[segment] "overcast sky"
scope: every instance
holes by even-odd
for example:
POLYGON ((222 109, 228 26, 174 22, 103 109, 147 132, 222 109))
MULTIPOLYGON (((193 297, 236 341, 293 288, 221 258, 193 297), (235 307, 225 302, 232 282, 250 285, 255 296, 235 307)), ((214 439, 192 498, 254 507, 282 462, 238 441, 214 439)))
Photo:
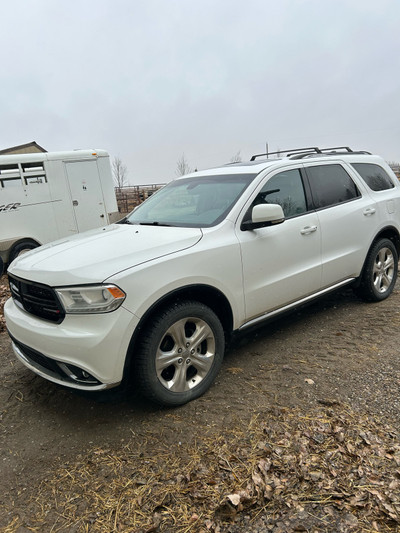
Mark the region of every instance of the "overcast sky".
POLYGON ((15 0, 2 3, 0 39, 0 149, 35 141, 49 151, 104 147, 112 157, 119 156, 128 168, 130 184, 163 183, 175 177, 177 163, 183 153, 191 168, 203 169, 228 162, 239 151, 243 160, 264 151, 268 141, 269 151, 306 146, 332 147, 345 145, 378 153, 388 160, 400 161, 400 0, 95 0, 15 0))

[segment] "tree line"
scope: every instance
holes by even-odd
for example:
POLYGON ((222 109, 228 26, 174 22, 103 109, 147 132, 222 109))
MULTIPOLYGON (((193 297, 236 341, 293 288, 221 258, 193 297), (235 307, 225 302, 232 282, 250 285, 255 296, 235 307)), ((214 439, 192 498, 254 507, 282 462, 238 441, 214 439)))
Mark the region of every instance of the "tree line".
MULTIPOLYGON (((123 162, 119 156, 115 156, 112 161, 112 172, 115 185, 116 188, 120 189, 129 185, 128 180, 128 171, 127 167, 123 162)), ((193 169, 187 160, 184 152, 178 160, 176 166, 175 175, 178 177, 183 176, 192 172, 196 172, 197 168, 193 169)), ((243 161, 242 160, 239 150, 231 157, 230 162, 232 163, 239 162, 243 161)))

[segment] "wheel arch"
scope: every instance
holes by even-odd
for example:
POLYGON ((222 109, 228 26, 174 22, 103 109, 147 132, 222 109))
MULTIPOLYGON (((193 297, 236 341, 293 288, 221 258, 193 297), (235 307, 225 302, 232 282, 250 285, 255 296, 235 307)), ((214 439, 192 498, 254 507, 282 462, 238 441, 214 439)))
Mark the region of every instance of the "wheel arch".
POLYGON ((375 243, 382 239, 387 238, 392 242, 396 249, 397 253, 400 258, 400 236, 398 230, 393 226, 389 226, 382 229, 374 238, 371 242, 365 257, 363 265, 359 276, 356 280, 353 285, 356 290, 359 287, 361 282, 361 278, 365 269, 366 262, 370 251, 373 247, 375 243))
POLYGON ((390 226, 383 229, 376 235, 371 244, 369 249, 371 249, 374 244, 379 240, 385 238, 389 238, 387 239, 391 240, 394 245, 399 256, 400 256, 400 236, 398 231, 395 227, 391 226, 390 226))
POLYGON ((129 376, 133 366, 135 350, 137 344, 141 333, 145 330, 147 325, 157 313, 161 310, 178 302, 186 300, 197 301, 207 306, 216 314, 220 321, 224 331, 226 345, 232 335, 233 325, 233 312, 230 303, 224 294, 219 290, 211 286, 199 284, 179 288, 165 295, 153 304, 142 317, 132 336, 129 346, 125 363, 124 378, 129 376))

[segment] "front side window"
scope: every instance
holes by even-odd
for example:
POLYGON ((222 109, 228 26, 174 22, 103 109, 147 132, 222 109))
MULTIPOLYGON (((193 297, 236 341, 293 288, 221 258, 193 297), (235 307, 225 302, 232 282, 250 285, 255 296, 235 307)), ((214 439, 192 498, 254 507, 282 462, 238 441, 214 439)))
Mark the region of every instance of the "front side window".
POLYGON ((154 194, 138 207, 124 221, 129 224, 158 225, 185 227, 209 227, 217 224, 223 220, 241 195, 257 174, 234 174, 232 175, 219 175, 203 176, 179 179, 172 182, 154 194))
POLYGON ((303 184, 299 169, 283 171, 269 179, 257 196, 253 205, 264 203, 281 205, 286 219, 288 218, 299 215, 307 211, 307 207, 303 184))
POLYGON ((315 207, 317 209, 331 206, 350 201, 361 196, 355 184, 349 175, 340 164, 334 164, 330 165, 325 165, 311 166, 306 168, 307 174, 310 184, 315 207))
POLYGON ((363 163, 353 163, 352 165, 361 176, 368 186, 368 187, 374 191, 381 191, 389 189, 394 188, 394 185, 390 177, 384 169, 380 166, 375 164, 363 163))

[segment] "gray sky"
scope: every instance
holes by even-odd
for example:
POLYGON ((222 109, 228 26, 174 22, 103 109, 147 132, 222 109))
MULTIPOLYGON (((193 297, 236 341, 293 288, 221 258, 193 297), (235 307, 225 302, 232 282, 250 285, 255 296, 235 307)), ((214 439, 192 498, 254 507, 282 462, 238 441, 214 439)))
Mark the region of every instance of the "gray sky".
POLYGON ((50 151, 84 148, 104 148, 127 164, 130 184, 167 182, 175 176, 177 162, 183 154, 191 167, 201 169, 227 162, 239 151, 243 159, 264 151, 267 141, 271 150, 310 146, 328 147, 346 145, 380 154, 387 160, 400 161, 400 0, 68 0, 14 0, 2 2, 0 41, 0 149, 34 140, 50 151))

